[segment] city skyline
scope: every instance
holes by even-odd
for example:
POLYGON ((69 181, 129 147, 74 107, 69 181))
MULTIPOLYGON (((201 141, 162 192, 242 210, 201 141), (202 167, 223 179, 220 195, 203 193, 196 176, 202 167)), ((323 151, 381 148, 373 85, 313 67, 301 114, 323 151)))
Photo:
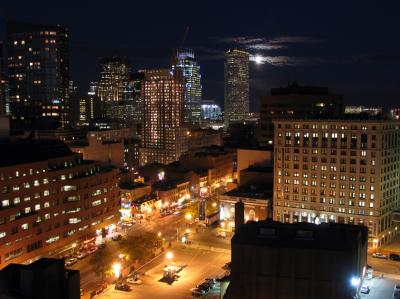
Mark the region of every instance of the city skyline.
MULTIPOLYGON (((129 37, 129 19, 124 11, 122 17, 114 24, 98 22, 90 17, 86 20, 86 16, 98 15, 100 20, 110 11, 83 3, 77 11, 74 6, 66 6, 62 12, 47 14, 42 14, 53 7, 26 3, 26 13, 19 10, 15 4, 7 4, 1 16, 3 20, 12 19, 52 24, 60 24, 69 28, 71 36, 71 79, 78 82, 79 92, 84 93, 90 81, 94 81, 99 70, 98 64, 101 57, 114 55, 127 56, 131 60, 133 69, 160 67, 167 67, 173 50, 178 47, 185 28, 190 25, 190 30, 186 40, 186 45, 194 50, 202 69, 202 81, 204 99, 211 99, 223 104, 223 89, 220 84, 223 80, 223 53, 229 48, 241 46, 251 51, 251 55, 260 55, 264 64, 251 64, 250 98, 252 111, 257 110, 260 96, 267 94, 270 88, 286 86, 288 81, 296 80, 305 85, 329 86, 336 93, 344 95, 344 102, 357 104, 364 103, 372 104, 380 100, 384 91, 384 106, 395 105, 399 94, 395 87, 396 81, 395 73, 399 62, 397 54, 400 44, 392 38, 397 32, 394 13, 396 6, 382 8, 368 1, 361 7, 354 3, 339 4, 326 7, 322 4, 292 4, 287 7, 281 4, 272 3, 256 6, 249 6, 241 12, 237 11, 224 12, 224 3, 216 4, 212 14, 224 16, 221 18, 211 18, 206 24, 202 21, 207 14, 206 6, 196 8, 195 13, 189 16, 185 16, 161 29, 157 26, 138 32, 129 37), (240 26, 231 21, 241 13, 244 18, 244 26, 240 26), (379 22, 368 23, 372 17, 379 22), (331 12, 324 18, 326 10, 331 12), (341 22, 336 22, 339 15, 341 22)), ((186 8, 193 8, 191 4, 187 4, 182 7, 165 7, 162 3, 155 25, 163 24, 174 9, 180 11, 186 8)), ((137 23, 144 19, 146 14, 135 16, 137 23)), ((137 8, 147 12, 149 7, 144 4, 137 8)), ((0 39, 4 40, 4 35, 0 35, 0 39)))

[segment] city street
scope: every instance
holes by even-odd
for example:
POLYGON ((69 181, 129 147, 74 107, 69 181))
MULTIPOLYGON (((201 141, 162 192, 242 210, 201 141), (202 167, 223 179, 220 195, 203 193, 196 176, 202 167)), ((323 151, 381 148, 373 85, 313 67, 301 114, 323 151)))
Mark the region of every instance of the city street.
MULTIPOLYGON (((182 253, 184 261, 192 256, 190 255, 199 256, 199 251, 204 255, 205 250, 214 254, 223 256, 226 260, 221 266, 230 259, 230 237, 220 238, 216 237, 216 227, 198 227, 196 223, 189 224, 185 216, 185 211, 181 212, 152 220, 153 221, 143 220, 135 224, 131 227, 123 230, 122 234, 135 235, 139 235, 147 231, 155 232, 156 233, 160 232, 162 237, 166 239, 165 244, 166 247, 170 240, 176 241, 178 234, 179 238, 189 229, 189 233, 187 239, 192 242, 187 248, 193 248, 184 250, 185 254, 182 253)), ((81 283, 81 287, 85 292, 85 299, 92 290, 96 289, 100 282, 100 278, 92 269, 89 256, 69 267, 69 269, 80 270, 81 283)), ((118 251, 119 247, 118 243, 107 239, 107 246, 111 246, 112 250, 118 251)), ((197 275, 190 277, 191 283, 195 284, 197 275)), ((201 272, 197 277, 202 277, 201 272)), ((198 273, 195 271, 192 273, 198 273)), ((194 287, 194 285, 188 288, 194 287)))
POLYGON ((179 279, 171 284, 159 281, 163 275, 163 268, 170 262, 166 260, 164 255, 158 257, 140 270, 139 273, 146 273, 139 276, 143 283, 142 285, 132 285, 132 292, 127 292, 117 291, 110 287, 105 293, 101 294, 98 298, 110 299, 113 298, 155 298, 192 298, 190 289, 194 287, 208 277, 216 277, 221 275, 225 272, 221 267, 230 260, 230 254, 190 248, 186 248, 181 245, 170 250, 174 254, 173 262, 177 265, 188 264, 179 274, 179 279))

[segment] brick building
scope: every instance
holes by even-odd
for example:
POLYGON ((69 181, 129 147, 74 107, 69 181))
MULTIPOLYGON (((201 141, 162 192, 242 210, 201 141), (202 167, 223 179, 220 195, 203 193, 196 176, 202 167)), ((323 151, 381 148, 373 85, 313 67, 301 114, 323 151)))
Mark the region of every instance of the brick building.
POLYGON ((97 229, 105 228, 110 224, 117 222, 119 206, 118 171, 113 168, 106 168, 93 161, 83 160, 81 155, 71 152, 67 146, 61 141, 55 140, 23 140, 0 145, 0 269, 11 262, 20 263, 41 256, 78 240, 83 240, 92 236, 97 229))

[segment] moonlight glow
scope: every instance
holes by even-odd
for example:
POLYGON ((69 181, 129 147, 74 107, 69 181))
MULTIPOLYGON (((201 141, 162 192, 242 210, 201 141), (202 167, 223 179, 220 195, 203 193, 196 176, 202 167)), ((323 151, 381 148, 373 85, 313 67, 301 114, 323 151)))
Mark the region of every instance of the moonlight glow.
POLYGON ((263 59, 260 55, 256 55, 254 59, 254 61, 258 64, 259 64, 263 63, 263 59))

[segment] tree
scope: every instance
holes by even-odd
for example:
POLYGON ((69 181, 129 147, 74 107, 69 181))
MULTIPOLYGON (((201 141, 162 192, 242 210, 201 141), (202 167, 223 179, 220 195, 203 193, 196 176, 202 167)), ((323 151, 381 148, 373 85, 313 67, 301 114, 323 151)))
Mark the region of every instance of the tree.
POLYGON ((156 249, 161 248, 162 246, 162 240, 155 233, 147 232, 139 236, 129 236, 120 242, 120 246, 123 253, 129 257, 133 261, 137 260, 142 261, 146 260, 150 256, 155 253, 156 249))
POLYGON ((115 253, 109 247, 105 247, 105 248, 98 250, 91 255, 90 259, 90 263, 92 266, 97 276, 101 276, 104 280, 108 271, 110 271, 113 262, 116 258, 115 253))

